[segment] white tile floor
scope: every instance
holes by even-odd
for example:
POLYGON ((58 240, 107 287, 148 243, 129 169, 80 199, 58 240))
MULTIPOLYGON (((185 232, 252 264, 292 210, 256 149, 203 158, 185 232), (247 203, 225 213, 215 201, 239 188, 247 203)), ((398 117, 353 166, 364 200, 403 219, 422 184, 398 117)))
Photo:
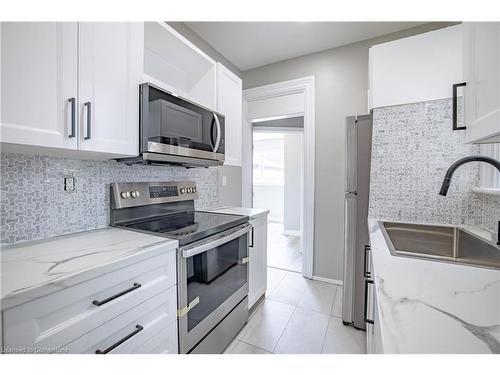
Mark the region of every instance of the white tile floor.
POLYGON ((300 236, 283 235, 283 224, 275 222, 268 222, 268 266, 296 272, 302 272, 302 253, 300 249, 300 236))
POLYGON ((268 267, 268 288, 264 302, 254 311, 247 324, 224 353, 231 354, 261 354, 282 353, 293 354, 306 353, 317 354, 321 353, 330 354, 366 353, 366 337, 364 332, 343 325, 341 317, 342 303, 342 287, 322 282, 314 281, 303 278, 301 274, 268 267))

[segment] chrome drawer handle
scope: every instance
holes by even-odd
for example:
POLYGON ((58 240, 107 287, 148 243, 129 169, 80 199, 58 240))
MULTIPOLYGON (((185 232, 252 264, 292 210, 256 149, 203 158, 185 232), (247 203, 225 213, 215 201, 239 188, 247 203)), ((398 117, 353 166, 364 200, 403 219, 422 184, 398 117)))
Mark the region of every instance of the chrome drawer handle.
POLYGON ((99 350, 99 349, 94 352, 97 354, 106 354, 108 353, 123 343, 143 330, 143 326, 142 326, 138 324, 137 323, 136 328, 134 331, 123 338, 103 351, 99 350))
POLYGON ((132 287, 125 290, 105 299, 101 301, 95 300, 93 302, 94 305, 99 306, 100 306, 109 302, 119 297, 132 291, 141 287, 142 285, 138 283, 134 283, 132 287))

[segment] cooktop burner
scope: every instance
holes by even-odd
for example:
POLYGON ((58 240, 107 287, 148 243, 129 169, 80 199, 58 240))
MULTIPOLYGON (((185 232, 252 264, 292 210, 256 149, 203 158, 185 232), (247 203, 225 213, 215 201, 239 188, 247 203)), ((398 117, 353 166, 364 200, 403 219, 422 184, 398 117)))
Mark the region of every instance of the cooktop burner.
POLYGON ((198 198, 199 193, 195 183, 191 181, 169 182, 142 182, 114 183, 110 185, 111 211, 110 222, 112 226, 131 229, 178 240, 180 246, 217 234, 226 230, 248 222, 249 218, 244 216, 198 211, 194 210, 194 199, 198 198))
POLYGON ((118 225, 122 227, 149 232, 178 240, 180 245, 184 245, 189 243, 220 232, 246 222, 248 218, 244 216, 214 213, 199 211, 183 211, 147 220, 127 223, 118 225))

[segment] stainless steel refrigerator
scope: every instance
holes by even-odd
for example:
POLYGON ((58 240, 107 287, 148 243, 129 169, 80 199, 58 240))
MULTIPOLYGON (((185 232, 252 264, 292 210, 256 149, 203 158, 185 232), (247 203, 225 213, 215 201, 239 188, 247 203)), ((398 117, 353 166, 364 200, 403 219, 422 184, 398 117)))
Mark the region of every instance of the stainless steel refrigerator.
POLYGON ((368 222, 367 224, 368 212, 371 153, 372 127, 372 115, 351 116, 346 119, 347 134, 346 157, 346 178, 344 222, 345 238, 343 302, 343 324, 351 324, 360 329, 366 329, 364 317, 365 299, 365 281, 366 263, 370 257, 366 256, 369 249, 368 222))

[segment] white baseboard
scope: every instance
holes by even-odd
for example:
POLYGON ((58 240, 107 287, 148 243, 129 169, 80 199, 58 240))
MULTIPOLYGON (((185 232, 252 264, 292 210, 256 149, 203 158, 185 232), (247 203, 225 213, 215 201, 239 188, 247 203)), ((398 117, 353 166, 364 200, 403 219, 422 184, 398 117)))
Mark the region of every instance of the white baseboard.
POLYGON ((342 280, 338 280, 322 277, 317 276, 313 276, 312 279, 318 281, 324 282, 341 286, 343 286, 343 282, 342 280))
POLYGON ((296 236, 300 237, 300 230, 283 230, 282 234, 284 235, 291 236, 296 236))

